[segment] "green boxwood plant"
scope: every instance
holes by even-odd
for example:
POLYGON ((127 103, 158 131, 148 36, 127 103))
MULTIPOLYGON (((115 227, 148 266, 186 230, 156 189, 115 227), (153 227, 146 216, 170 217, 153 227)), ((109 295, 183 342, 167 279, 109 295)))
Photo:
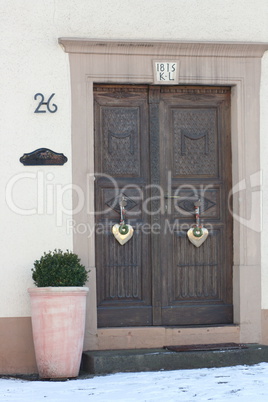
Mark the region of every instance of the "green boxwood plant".
POLYGON ((77 286, 79 287, 85 285, 88 278, 88 272, 85 268, 85 266, 80 263, 80 258, 75 254, 67 250, 64 253, 61 249, 56 249, 52 252, 45 253, 42 257, 34 262, 34 268, 32 268, 32 277, 36 286, 39 287, 52 287, 73 286, 77 286))

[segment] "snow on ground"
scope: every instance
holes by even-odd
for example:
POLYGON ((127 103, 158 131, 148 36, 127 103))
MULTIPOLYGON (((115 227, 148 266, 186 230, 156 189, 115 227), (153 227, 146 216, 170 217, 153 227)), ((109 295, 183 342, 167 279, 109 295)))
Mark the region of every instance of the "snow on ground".
POLYGON ((268 402, 268 363, 261 363, 254 366, 241 366, 218 368, 134 373, 120 373, 104 376, 96 376, 92 378, 81 379, 58 382, 54 381, 30 381, 8 378, 0 378, 0 402, 7 402, 45 402, 89 402, 117 402, 121 401, 128 402, 155 402, 159 401, 178 402, 224 401, 261 402, 268 402))

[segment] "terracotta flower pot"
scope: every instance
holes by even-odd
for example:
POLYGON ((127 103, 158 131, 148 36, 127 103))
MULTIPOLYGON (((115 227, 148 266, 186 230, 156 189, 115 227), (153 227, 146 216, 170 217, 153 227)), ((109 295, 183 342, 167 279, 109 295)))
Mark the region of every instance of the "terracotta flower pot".
POLYGON ((83 347, 85 324, 86 296, 88 292, 88 288, 84 287, 52 287, 38 288, 27 289, 30 295, 32 315, 32 326, 35 351, 37 365, 40 378, 66 378, 77 377, 79 372, 83 347))

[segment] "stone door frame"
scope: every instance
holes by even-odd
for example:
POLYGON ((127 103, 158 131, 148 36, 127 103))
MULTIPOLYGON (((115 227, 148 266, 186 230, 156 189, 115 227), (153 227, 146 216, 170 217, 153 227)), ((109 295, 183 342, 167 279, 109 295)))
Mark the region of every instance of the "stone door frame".
MULTIPOLYGON (((234 212, 234 255, 233 278, 234 325, 225 327, 201 328, 134 328, 97 329, 94 236, 88 236, 87 232, 80 234, 74 231, 73 235, 74 249, 90 269, 90 296, 88 300, 88 316, 85 343, 85 349, 115 349, 145 347, 158 347, 165 344, 201 343, 204 335, 204 343, 229 341, 252 342, 261 342, 261 199, 252 194, 260 185, 260 131, 259 127, 260 103, 261 56, 268 48, 268 44, 240 43, 210 43, 143 41, 100 40, 69 38, 60 38, 59 42, 69 55, 71 79, 72 107, 72 164, 73 184, 80 187, 86 196, 85 207, 72 217, 76 223, 86 223, 94 228, 94 152, 93 83, 154 84, 153 61, 177 61, 179 68, 179 85, 207 85, 228 86, 232 87, 231 102, 232 164, 232 179, 234 190, 232 201, 232 208, 234 212)), ((74 206, 77 201, 74 193, 74 206)))

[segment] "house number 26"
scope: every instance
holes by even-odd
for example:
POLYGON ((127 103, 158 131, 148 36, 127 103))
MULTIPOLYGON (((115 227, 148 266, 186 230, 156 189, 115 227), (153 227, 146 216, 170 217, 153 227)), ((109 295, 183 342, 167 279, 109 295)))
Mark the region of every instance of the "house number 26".
POLYGON ((47 111, 51 113, 55 113, 56 112, 58 108, 56 104, 51 104, 51 101, 55 94, 56 93, 50 94, 52 95, 48 98, 47 102, 45 102, 45 98, 43 94, 41 93, 36 93, 34 97, 35 100, 40 99, 39 103, 34 112, 35 113, 46 113, 47 111), (41 109, 44 107, 46 109, 41 109))

